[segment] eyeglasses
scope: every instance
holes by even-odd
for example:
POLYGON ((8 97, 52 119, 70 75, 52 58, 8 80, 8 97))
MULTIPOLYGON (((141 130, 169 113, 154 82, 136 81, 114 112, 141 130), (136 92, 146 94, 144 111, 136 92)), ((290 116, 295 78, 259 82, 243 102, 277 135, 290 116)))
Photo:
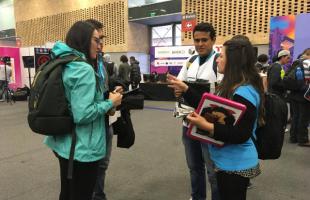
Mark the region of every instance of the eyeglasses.
POLYGON ((98 37, 93 37, 95 42, 98 44, 96 45, 99 45, 103 44, 103 39, 97 38, 98 37))
POLYGON ((201 43, 205 43, 210 39, 206 38, 201 38, 199 39, 194 39, 194 42, 196 43, 203 42, 201 43))

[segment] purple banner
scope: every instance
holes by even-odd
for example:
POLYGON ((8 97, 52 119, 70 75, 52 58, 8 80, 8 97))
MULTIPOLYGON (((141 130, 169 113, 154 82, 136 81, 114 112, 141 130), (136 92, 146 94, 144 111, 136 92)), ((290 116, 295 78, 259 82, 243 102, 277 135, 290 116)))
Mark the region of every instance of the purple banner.
POLYGON ((296 16, 295 36, 294 52, 293 56, 295 60, 306 48, 310 48, 310 28, 309 24, 310 20, 310 14, 308 13, 304 13, 306 14, 300 14, 296 16))

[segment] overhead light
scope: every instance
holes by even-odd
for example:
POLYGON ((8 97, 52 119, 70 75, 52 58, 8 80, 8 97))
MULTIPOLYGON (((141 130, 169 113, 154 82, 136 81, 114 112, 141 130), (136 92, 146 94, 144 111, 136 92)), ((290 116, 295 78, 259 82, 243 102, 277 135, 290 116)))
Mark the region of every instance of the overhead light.
POLYGON ((167 12, 166 9, 160 9, 161 12, 167 12))

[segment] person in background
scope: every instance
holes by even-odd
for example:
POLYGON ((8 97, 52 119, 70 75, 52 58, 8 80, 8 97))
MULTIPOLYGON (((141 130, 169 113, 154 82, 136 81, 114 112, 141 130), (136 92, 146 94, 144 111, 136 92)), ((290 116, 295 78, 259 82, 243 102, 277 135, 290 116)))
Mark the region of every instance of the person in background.
POLYGON ((9 62, 5 64, 7 65, 5 66, 3 65, 0 66, 0 102, 1 102, 5 101, 6 95, 6 93, 5 88, 9 86, 9 84, 12 74, 12 70, 11 63, 9 62), (6 74, 5 73, 6 70, 6 74), (5 68, 6 66, 6 69, 5 68))
POLYGON ((299 57, 299 59, 293 62, 292 66, 287 72, 288 74, 292 70, 296 71, 295 66, 300 67, 303 72, 302 77, 297 77, 296 73, 295 71, 295 75, 296 79, 286 79, 285 83, 295 87, 295 89, 291 89, 289 95, 288 93, 288 98, 290 103, 291 109, 291 113, 292 121, 291 119, 290 138, 290 143, 298 143, 299 146, 306 147, 310 147, 308 132, 308 126, 310 122, 310 102, 304 98, 304 94, 309 86, 310 80, 310 67, 309 69, 310 61, 310 48, 306 48, 303 52, 299 57), (299 63, 303 63, 301 67, 299 63))
POLYGON ((92 24, 82 21, 78 21, 72 25, 66 36, 65 43, 57 41, 52 50, 52 54, 56 57, 61 57, 69 54, 73 54, 81 58, 86 60, 86 62, 78 62, 74 61, 70 63, 64 68, 62 76, 66 97, 76 125, 75 131, 77 136, 75 150, 73 168, 73 177, 71 181, 67 179, 68 162, 72 138, 71 134, 60 136, 50 136, 46 137, 44 142, 55 154, 59 161, 60 169, 61 190, 59 200, 91 200, 95 183, 97 177, 98 163, 106 155, 106 143, 105 138, 106 132, 105 127, 107 126, 104 119, 105 114, 114 107, 120 105, 122 98, 121 93, 110 93, 109 98, 104 99, 102 87, 98 87, 94 67, 94 62, 100 47, 100 37, 98 32, 92 24))
POLYGON ((115 63, 111 60, 111 58, 110 54, 104 54, 103 58, 104 64, 105 69, 106 69, 109 79, 113 79, 117 77, 118 72, 117 71, 117 67, 115 63))
POLYGON ((261 74, 262 73, 266 73, 268 69, 269 65, 268 62, 269 58, 268 55, 264 54, 260 54, 257 58, 257 63, 255 65, 261 74))
MULTIPOLYGON (((212 25, 208 23, 201 23, 196 25, 193 31, 193 37, 195 49, 198 54, 195 59, 189 58, 188 60, 179 73, 177 79, 181 81, 185 81, 194 83, 201 82, 214 84, 218 79, 216 69, 216 53, 213 49, 216 39, 216 33, 212 25)), ((188 129, 188 124, 183 120, 183 133, 182 138, 185 150, 185 154, 190 175, 191 185, 191 200, 206 200, 206 167, 208 177, 211 187, 212 200, 218 200, 219 196, 213 162, 209 159, 209 153, 208 148, 202 149, 201 142, 188 137, 186 133, 188 129)), ((176 98, 182 97, 185 93, 181 90, 173 85, 171 86, 174 90, 176 98)), ((168 82, 174 76, 168 75, 168 82)), ((197 109, 198 105, 198 101, 197 104, 191 106, 197 109)))
POLYGON ((286 91, 283 84, 283 80, 285 73, 283 66, 289 63, 290 61, 291 56, 289 51, 287 50, 282 50, 278 52, 278 60, 270 66, 270 67, 267 73, 267 88, 268 92, 276 94, 283 98, 285 97, 286 91))
POLYGON ((122 55, 120 58, 121 63, 122 62, 119 66, 119 68, 118 77, 123 81, 124 81, 127 87, 126 89, 128 89, 130 84, 130 74, 131 68, 129 64, 128 63, 128 59, 126 55, 122 55))
POLYGON ((141 80, 141 74, 140 70, 139 61, 136 60, 134 56, 131 56, 130 59, 131 70, 130 75, 130 80, 132 85, 132 89, 134 89, 138 87, 141 80))
MULTIPOLYGON (((264 100, 264 94, 262 81, 255 66, 256 59, 253 51, 253 47, 248 40, 239 40, 233 39, 225 42, 220 56, 217 60, 218 68, 218 72, 224 74, 224 76, 215 93, 220 96, 240 103, 246 106, 247 109, 242 117, 236 125, 221 124, 217 122, 213 123, 207 121, 206 119, 194 112, 187 116, 187 120, 192 124, 203 130, 208 131, 210 137, 224 142, 226 144, 222 147, 219 147, 203 143, 201 148, 209 150, 211 158, 215 165, 217 184, 221 200, 246 200, 247 189, 250 178, 253 178, 260 174, 260 170, 257 151, 253 142, 250 136, 255 136, 255 131, 258 124, 264 124, 263 116, 264 110, 262 103, 264 100)), ((195 105, 200 101, 201 97, 192 87, 174 77, 169 75, 169 82, 176 88, 184 93, 184 98, 191 105, 195 105)))

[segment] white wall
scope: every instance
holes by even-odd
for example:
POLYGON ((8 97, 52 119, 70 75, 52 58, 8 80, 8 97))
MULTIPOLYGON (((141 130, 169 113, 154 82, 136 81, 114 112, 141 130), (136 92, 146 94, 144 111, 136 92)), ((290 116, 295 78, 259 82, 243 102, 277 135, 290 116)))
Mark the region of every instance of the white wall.
MULTIPOLYGON (((20 63, 21 71, 22 81, 22 85, 28 85, 26 86, 30 87, 29 80, 28 69, 24 67, 24 65, 23 61, 22 56, 34 56, 34 47, 27 47, 25 48, 20 48, 20 63)), ((34 68, 30 68, 31 80, 32 81, 35 74, 35 70, 34 68)))
POLYGON ((15 20, 14 13, 13 0, 3 0, 5 1, 0 1, 0 31, 3 30, 10 29, 14 29, 15 27, 15 20))

